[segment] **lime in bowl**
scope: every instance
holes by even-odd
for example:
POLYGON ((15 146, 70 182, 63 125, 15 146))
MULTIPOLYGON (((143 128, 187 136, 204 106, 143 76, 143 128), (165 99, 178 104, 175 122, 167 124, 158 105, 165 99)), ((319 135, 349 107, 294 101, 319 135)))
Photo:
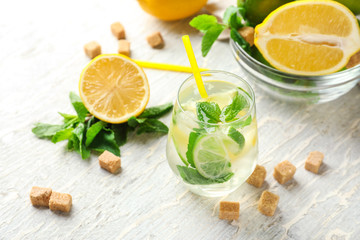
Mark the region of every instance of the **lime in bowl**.
POLYGON ((254 91, 248 83, 237 75, 222 71, 206 71, 201 74, 208 97, 203 99, 199 93, 193 75, 186 79, 179 88, 172 115, 166 150, 167 159, 170 167, 180 181, 184 183, 189 190, 199 195, 210 197, 222 196, 234 191, 250 176, 254 169, 258 158, 258 140, 254 91))

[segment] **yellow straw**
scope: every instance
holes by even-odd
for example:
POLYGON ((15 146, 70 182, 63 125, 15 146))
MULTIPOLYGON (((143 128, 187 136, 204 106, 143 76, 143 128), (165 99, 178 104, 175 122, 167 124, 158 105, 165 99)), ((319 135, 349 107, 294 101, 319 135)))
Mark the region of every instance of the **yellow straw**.
MULTIPOLYGON (((150 62, 146 61, 138 60, 132 60, 135 62, 140 66, 144 68, 150 68, 154 69, 165 70, 174 71, 191 73, 193 72, 191 67, 177 65, 161 63, 150 62)), ((200 68, 200 71, 207 71, 210 69, 200 68)))
POLYGON ((200 71, 197 64, 196 60, 191 44, 190 40, 188 35, 184 35, 182 38, 188 57, 192 70, 198 89, 200 94, 202 98, 207 98, 208 96, 203 83, 201 76, 200 71))

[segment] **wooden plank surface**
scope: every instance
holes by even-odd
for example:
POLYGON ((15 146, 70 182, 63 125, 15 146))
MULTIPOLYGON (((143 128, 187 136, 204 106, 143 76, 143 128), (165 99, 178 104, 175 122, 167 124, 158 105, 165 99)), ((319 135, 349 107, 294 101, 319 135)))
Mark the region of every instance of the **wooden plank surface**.
MULTIPOLYGON (((110 31, 110 23, 121 20, 126 29, 127 38, 131 43, 132 57, 136 59, 186 65, 188 61, 181 40, 182 34, 189 34, 200 66, 229 71, 245 77, 232 55, 227 41, 218 42, 205 59, 200 54, 201 36, 188 25, 189 19, 173 22, 162 22, 144 13, 135 1, 64 1, 58 2, 38 0, 34 1, 10 1, 1 4, 0 21, 1 62, 0 101, 0 239, 300 239, 358 239, 360 235, 360 93, 359 87, 333 102, 311 106, 291 104, 273 99, 266 95, 255 86, 260 149, 259 163, 265 166, 268 172, 265 185, 260 190, 246 184, 225 198, 204 198, 190 193, 175 177, 168 166, 165 154, 166 136, 160 137, 153 135, 131 136, 129 142, 122 149, 122 172, 116 175, 112 175, 100 168, 94 154, 89 161, 82 161, 77 154, 66 152, 63 143, 56 144, 36 138, 30 130, 36 122, 61 123, 57 112, 73 112, 68 96, 69 91, 76 91, 81 70, 89 61, 83 53, 83 46, 87 41, 96 40, 102 45, 104 53, 116 53, 117 43, 110 31), (31 207, 29 192, 33 185, 49 187, 56 191, 70 193, 73 197, 73 208, 69 214, 55 213, 47 209, 31 207), (274 217, 267 217, 257 212, 257 202, 261 193, 266 188, 280 196, 279 205, 274 217), (272 177, 273 168, 277 163, 287 159, 298 167, 294 180, 285 185, 279 185, 272 177), (240 201, 240 219, 230 222, 218 219, 218 204, 221 199, 240 201), (319 176, 304 170, 304 162, 309 152, 314 150, 322 151, 326 156, 319 176), (153 31, 159 31, 163 34, 166 45, 162 50, 151 49, 144 38, 153 31)), ((188 74, 151 70, 146 70, 151 89, 150 106, 175 100, 177 89, 188 74)), ((168 124, 170 119, 169 115, 162 119, 168 124)))

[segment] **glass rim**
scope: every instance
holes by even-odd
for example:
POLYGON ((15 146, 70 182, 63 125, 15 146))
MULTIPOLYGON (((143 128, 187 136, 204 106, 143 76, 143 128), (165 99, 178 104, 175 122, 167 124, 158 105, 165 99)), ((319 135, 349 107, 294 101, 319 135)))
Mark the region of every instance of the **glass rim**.
MULTIPOLYGON (((208 123, 201 121, 198 119, 186 113, 186 112, 183 108, 180 102, 180 93, 185 84, 186 83, 192 79, 194 80, 194 84, 196 85, 195 79, 193 74, 192 74, 182 82, 177 92, 177 94, 176 101, 181 111, 182 112, 190 119, 191 119, 197 123, 200 123, 204 125, 216 127, 214 126, 225 126, 229 125, 243 121, 248 118, 255 107, 255 94, 253 89, 249 83, 246 80, 239 76, 235 74, 226 71, 218 70, 208 70, 210 71, 206 71, 200 72, 201 75, 214 74, 218 74, 218 73, 222 74, 229 75, 235 78, 239 81, 243 83, 249 88, 249 92, 244 90, 245 94, 248 94, 250 98, 250 101, 248 110, 244 116, 242 116, 236 120, 231 122, 221 123, 223 122, 217 123, 208 123)), ((230 82, 223 79, 217 79, 223 81, 228 82, 230 82)))
POLYGON ((256 59, 252 57, 236 42, 232 39, 230 37, 230 45, 231 45, 241 52, 242 55, 248 60, 254 64, 259 66, 265 70, 275 73, 275 74, 290 78, 301 78, 302 80, 321 81, 327 81, 331 79, 336 79, 342 76, 342 75, 346 75, 350 72, 353 72, 359 70, 360 72, 360 64, 351 68, 341 71, 329 74, 323 75, 303 75, 288 73, 279 70, 268 66, 260 62, 256 59))

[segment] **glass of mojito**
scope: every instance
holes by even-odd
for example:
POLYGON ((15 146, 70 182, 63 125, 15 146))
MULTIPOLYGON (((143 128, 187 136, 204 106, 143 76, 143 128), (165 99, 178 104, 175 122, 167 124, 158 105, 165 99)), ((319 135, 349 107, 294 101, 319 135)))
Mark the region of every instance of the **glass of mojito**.
POLYGON ((222 71, 207 71, 201 73, 208 98, 201 98, 193 76, 187 78, 179 88, 172 115, 166 151, 168 162, 172 170, 191 192, 204 196, 212 197, 225 195, 235 190, 250 176, 255 167, 258 156, 258 141, 255 102, 254 92, 249 84, 237 75, 222 71))

